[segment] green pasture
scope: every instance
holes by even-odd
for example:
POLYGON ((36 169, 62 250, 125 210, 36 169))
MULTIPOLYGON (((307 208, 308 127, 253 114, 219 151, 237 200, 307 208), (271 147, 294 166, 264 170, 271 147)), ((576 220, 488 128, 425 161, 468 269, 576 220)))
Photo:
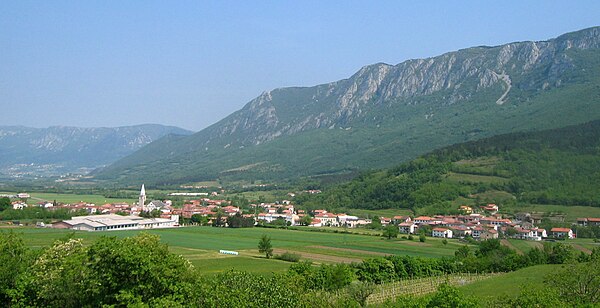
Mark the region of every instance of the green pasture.
POLYGON ((58 202, 67 203, 85 202, 92 203, 97 205, 101 205, 106 203, 110 203, 125 202, 130 203, 137 201, 133 199, 117 198, 107 198, 101 195, 70 194, 54 193, 40 193, 34 192, 30 194, 32 198, 28 198, 27 203, 32 204, 36 204, 43 201, 52 202, 55 200, 58 202))
MULTIPOLYGON (((241 229, 202 227, 188 227, 173 229, 161 229, 145 231, 160 236, 162 241, 169 245, 171 251, 187 258, 193 264, 207 273, 213 273, 233 268, 241 270, 263 273, 279 272, 288 268, 290 264, 279 260, 268 260, 258 253, 257 246, 260 237, 265 234, 271 237, 275 254, 287 251, 300 254, 303 259, 309 259, 316 263, 359 262, 363 259, 391 254, 403 254, 416 256, 433 257, 453 256, 455 250, 463 244, 455 240, 449 240, 445 246, 440 239, 430 238, 424 243, 414 240, 399 239, 387 240, 377 236, 308 231, 261 228, 247 228, 241 229), (238 256, 218 254, 220 249, 238 251, 238 256)), ((142 231, 118 231, 92 232, 52 229, 14 228, 15 232, 22 233, 28 247, 37 248, 49 246, 56 240, 68 237, 81 238, 88 244, 102 236, 114 236, 121 237, 132 236, 142 231)))

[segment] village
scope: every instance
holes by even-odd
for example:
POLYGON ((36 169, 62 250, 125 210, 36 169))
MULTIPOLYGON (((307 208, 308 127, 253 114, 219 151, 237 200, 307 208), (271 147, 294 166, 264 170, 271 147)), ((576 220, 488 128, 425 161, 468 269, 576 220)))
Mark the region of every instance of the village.
MULTIPOLYGON (((341 228, 371 228, 376 225, 382 228, 392 225, 398 226, 398 233, 407 235, 420 234, 440 238, 464 238, 469 237, 477 240, 494 239, 501 237, 538 241, 545 239, 572 239, 577 237, 571 228, 554 228, 547 230, 535 226, 542 221, 528 213, 522 213, 508 219, 499 213, 499 205, 489 204, 476 208, 465 205, 459 207, 460 215, 441 215, 412 217, 405 215, 366 218, 340 213, 331 213, 324 209, 318 209, 308 212, 296 208, 289 199, 272 203, 251 204, 245 212, 239 207, 231 205, 231 201, 222 199, 211 199, 205 194, 185 194, 190 197, 199 196, 207 196, 199 199, 187 200, 182 207, 174 207, 171 200, 153 200, 147 203, 145 189, 142 184, 138 202, 131 205, 125 202, 99 205, 82 202, 67 204, 59 204, 48 202, 42 202, 36 205, 50 210, 65 209, 74 212, 88 214, 83 216, 75 216, 70 219, 52 223, 52 227, 91 231, 126 230, 157 228, 170 228, 198 224, 199 217, 207 225, 228 227, 228 218, 238 216, 248 220, 254 225, 298 226, 341 228)), ((600 226, 600 218, 577 218, 577 226, 600 226)), ((13 209, 18 210, 28 206, 24 201, 12 201, 13 209)), ((29 194, 21 193, 17 197, 26 198, 29 194)), ((219 193, 213 193, 211 197, 216 197, 219 193)))

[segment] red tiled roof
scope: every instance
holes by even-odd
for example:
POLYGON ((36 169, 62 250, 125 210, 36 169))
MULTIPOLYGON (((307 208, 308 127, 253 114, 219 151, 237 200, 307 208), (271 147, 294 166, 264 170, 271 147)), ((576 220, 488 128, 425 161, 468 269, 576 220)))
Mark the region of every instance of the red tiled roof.
POLYGON ((551 232, 562 232, 567 233, 571 231, 571 229, 567 228, 553 228, 552 227, 551 232))

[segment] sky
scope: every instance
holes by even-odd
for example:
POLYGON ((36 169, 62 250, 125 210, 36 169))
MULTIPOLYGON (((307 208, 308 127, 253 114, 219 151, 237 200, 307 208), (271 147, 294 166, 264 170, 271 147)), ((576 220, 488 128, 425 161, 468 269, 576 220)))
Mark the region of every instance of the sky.
POLYGON ((3 115, 0 125, 109 127, 153 123, 176 126, 197 131, 217 122, 265 91, 288 86, 311 86, 347 78, 364 66, 379 62, 397 64, 409 59, 430 57, 468 47, 485 45, 492 46, 516 41, 545 40, 569 32, 600 25, 600 1, 298 1, 44 1, 0 1, 0 109, 3 115))

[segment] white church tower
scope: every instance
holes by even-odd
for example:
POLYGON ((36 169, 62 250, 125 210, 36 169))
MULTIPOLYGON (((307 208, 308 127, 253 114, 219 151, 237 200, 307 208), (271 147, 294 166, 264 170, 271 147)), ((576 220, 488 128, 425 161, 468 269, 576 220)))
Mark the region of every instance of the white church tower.
POLYGON ((145 204, 146 200, 146 196, 144 184, 142 184, 140 193, 139 197, 138 206, 141 207, 141 211, 146 211, 145 204))

